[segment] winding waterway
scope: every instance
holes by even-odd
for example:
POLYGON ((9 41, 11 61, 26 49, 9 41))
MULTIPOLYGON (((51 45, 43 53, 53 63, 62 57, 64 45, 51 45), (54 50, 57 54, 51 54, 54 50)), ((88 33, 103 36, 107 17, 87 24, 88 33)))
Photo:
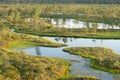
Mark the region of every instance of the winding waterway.
POLYGON ((77 46, 82 46, 80 47, 84 46, 89 47, 87 46, 96 47, 94 46, 99 47, 104 47, 109 48, 113 50, 117 53, 120 54, 120 40, 113 40, 109 39, 111 40, 101 39, 92 39, 76 38, 71 38, 55 37, 44 37, 49 39, 51 40, 59 42, 68 44, 68 46, 59 48, 43 47, 39 46, 31 47, 32 48, 19 49, 19 51, 23 51, 32 55, 45 56, 53 57, 57 57, 60 58, 65 59, 71 62, 72 65, 69 67, 73 70, 69 73, 72 75, 78 75, 95 76, 100 79, 105 80, 120 80, 120 74, 113 74, 99 70, 91 68, 90 65, 90 59, 82 58, 81 56, 73 55, 70 54, 63 51, 63 48, 77 46))
MULTIPOLYGON (((28 48, 20 49, 16 51, 23 51, 30 54, 30 55, 47 56, 52 57, 56 57, 60 58, 65 59, 71 62, 71 66, 69 67, 73 70, 70 73, 70 75, 76 75, 91 76, 95 76, 99 79, 104 80, 120 80, 120 74, 113 74, 103 71, 95 69, 90 67, 90 59, 84 58, 80 57, 82 56, 74 55, 70 54, 63 51, 63 48, 70 47, 78 46, 83 47, 89 47, 87 46, 94 47, 104 47, 109 48, 113 50, 118 54, 120 54, 120 40, 106 39, 95 39, 79 38, 71 38, 67 37, 69 38, 61 37, 43 37, 49 39, 50 39, 50 40, 62 43, 65 43, 69 45, 65 47, 56 48, 46 47, 36 46, 28 48)), ((86 26, 92 27, 92 25, 93 23, 86 22, 80 21, 76 21, 73 19, 50 19, 51 22, 55 27, 60 26, 58 27, 73 28, 80 28, 86 26)), ((102 23, 96 23, 98 24, 98 28, 101 29, 105 29, 110 28, 115 29, 119 29, 119 26, 114 25, 110 25, 102 23)))

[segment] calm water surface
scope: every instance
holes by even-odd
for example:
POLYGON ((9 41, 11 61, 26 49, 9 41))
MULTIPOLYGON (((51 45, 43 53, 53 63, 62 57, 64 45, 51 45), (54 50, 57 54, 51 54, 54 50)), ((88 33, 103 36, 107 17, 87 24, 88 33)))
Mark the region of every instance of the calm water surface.
MULTIPOLYGON (((70 54, 63 51, 63 48, 70 47, 78 46, 83 47, 104 47, 109 48, 113 50, 118 54, 120 54, 120 40, 104 39, 92 39, 76 38, 72 38, 56 37, 44 37, 57 42, 64 43, 68 44, 68 46, 59 48, 43 47, 39 46, 32 47, 30 48, 20 49, 16 51, 23 51, 29 54, 34 55, 43 56, 56 57, 60 58, 65 59, 71 62, 71 66, 69 67, 73 70, 69 73, 72 75, 80 75, 95 76, 100 79, 105 80, 120 80, 120 74, 113 74, 99 70, 91 68, 89 65, 90 65, 90 59, 83 58, 80 56, 70 54)), ((93 23, 89 22, 77 21, 73 19, 48 19, 55 27, 59 27, 72 28, 84 28, 88 27, 92 28, 93 26, 93 24, 97 24, 97 27, 100 29, 120 29, 120 24, 119 26, 117 25, 112 25, 101 23, 93 23)))
POLYGON ((77 46, 86 47, 90 46, 91 47, 104 47, 109 48, 113 50, 118 54, 120 54, 120 40, 113 40, 109 39, 111 40, 101 39, 92 39, 76 38, 72 38, 56 37, 44 37, 54 41, 68 44, 68 46, 59 48, 42 47, 40 46, 30 47, 32 48, 19 49, 19 51, 23 51, 32 55, 44 56, 57 57, 64 59, 65 59, 71 62, 72 65, 69 67, 73 70, 69 73, 72 75, 84 75, 95 76, 100 79, 105 80, 120 80, 120 74, 113 74, 106 72, 91 68, 89 65, 90 63, 90 59, 83 58, 80 56, 74 55, 68 54, 70 53, 63 52, 63 48, 77 46))
POLYGON ((113 25, 102 23, 86 22, 82 21, 78 21, 74 19, 57 19, 51 18, 47 18, 48 21, 52 23, 55 27, 59 27, 70 28, 93 28, 94 26, 95 25, 96 25, 98 29, 120 29, 120 25, 113 25))

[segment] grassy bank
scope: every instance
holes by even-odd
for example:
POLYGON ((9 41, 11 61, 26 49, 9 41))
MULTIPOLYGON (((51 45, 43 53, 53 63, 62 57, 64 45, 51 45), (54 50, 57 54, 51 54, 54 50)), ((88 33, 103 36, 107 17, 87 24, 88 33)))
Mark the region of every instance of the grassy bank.
MULTIPOLYGON (((65 44, 54 42, 45 38, 37 37, 32 36, 31 40, 29 36, 29 38, 29 39, 18 40, 10 42, 6 45, 6 48, 10 48, 8 49, 13 48, 22 48, 34 46, 38 46, 51 47, 57 47, 68 46, 65 44)), ((27 34, 26 36, 28 36, 27 34)), ((28 35, 30 36, 32 35, 28 35)), ((25 37, 24 36, 24 38, 25 38, 25 37)))
POLYGON ((95 67, 94 68, 110 72, 111 73, 120 73, 120 55, 116 54, 113 50, 107 48, 99 47, 73 47, 69 48, 65 48, 64 51, 67 52, 71 53, 72 54, 79 55, 86 58, 91 58, 91 67, 95 67))
MULTIPOLYGON (((8 27, 3 27, 5 28, 0 28, 0 56, 0 79, 3 80, 9 79, 10 80, 37 80, 54 80, 61 79, 65 80, 65 78, 68 79, 72 78, 70 77, 69 76, 69 68, 70 63, 67 62, 67 61, 56 58, 45 57, 41 56, 42 57, 28 55, 23 52, 18 53, 13 51, 12 52, 12 48, 22 48, 34 46, 44 46, 57 47, 66 46, 66 44, 62 44, 51 41, 45 38, 37 37, 39 36, 34 36, 26 34, 20 34, 13 32, 10 31, 8 27)), ((80 79, 86 80, 86 77, 82 78, 84 77, 80 77, 80 79)), ((87 77, 87 78, 91 79, 91 77, 87 77)))
POLYGON ((8 47, 6 48, 15 47, 23 47, 27 46, 25 47, 32 46, 40 46, 53 47, 57 47, 66 46, 66 44, 65 44, 54 42, 45 38, 40 38, 42 37, 35 36, 24 34, 20 34, 9 31, 9 29, 7 30, 8 29, 4 29, 0 31, 1 35, 0 33, 0 40, 1 46, 0 47, 8 47))
POLYGON ((57 80, 100 80, 95 78, 96 77, 90 76, 80 76, 78 77, 68 77, 60 79, 57 80))
POLYGON ((1 80, 7 80, 5 79, 12 80, 37 80, 35 79, 40 80, 55 80, 60 77, 64 76, 68 71, 68 69, 69 63, 63 60, 59 59, 55 59, 48 57, 41 57, 26 55, 25 53, 21 52, 22 53, 10 52, 3 49, 0 49, 0 77, 1 80))
POLYGON ((104 29, 96 29, 92 28, 88 29, 86 28, 82 28, 81 29, 79 28, 74 29, 76 28, 73 29, 65 28, 60 28, 53 27, 49 28, 39 28, 39 30, 34 31, 29 29, 28 31, 28 29, 20 28, 16 28, 16 30, 15 31, 19 33, 23 33, 35 35, 42 36, 48 36, 63 37, 73 37, 88 38, 92 38, 107 39, 120 39, 120 31, 118 30, 106 29, 108 30, 104 29))
POLYGON ((28 55, 23 52, 18 53, 11 50, 9 49, 12 48, 20 48, 32 46, 47 46, 54 47, 67 46, 64 44, 57 43, 47 39, 25 34, 20 34, 12 32, 7 28, 0 28, 0 61, 0 80, 37 80, 55 80, 66 75, 68 75, 68 70, 69 72, 68 66, 70 65, 67 61, 55 58, 35 56, 28 55))

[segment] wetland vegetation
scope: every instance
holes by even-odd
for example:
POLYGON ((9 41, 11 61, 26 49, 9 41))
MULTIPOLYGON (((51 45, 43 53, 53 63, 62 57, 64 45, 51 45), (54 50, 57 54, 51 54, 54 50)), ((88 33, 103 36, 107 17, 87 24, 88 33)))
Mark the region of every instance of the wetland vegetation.
POLYGON ((28 80, 32 79, 33 80, 37 79, 37 80, 41 79, 45 79, 54 80, 65 75, 68 71, 69 62, 59 59, 55 59, 48 57, 42 57, 32 56, 28 55, 23 52, 18 53, 11 50, 10 49, 11 47, 18 48, 22 47, 39 46, 47 46, 56 47, 65 46, 65 44, 62 44, 51 41, 47 39, 42 38, 30 35, 22 34, 15 33, 10 31, 9 29, 4 27, 3 29, 1 26, 0 33, 0 66, 0 79, 3 80, 7 80, 5 79, 12 80, 19 80, 23 79, 24 80, 28 80))
MULTIPOLYGON (((99 47, 76 47, 66 48, 67 44, 59 43, 50 40, 42 37, 44 36, 69 37, 91 38, 108 39, 120 39, 120 9, 120 5, 114 4, 116 5, 108 4, 110 5, 100 4, 39 4, 32 4, 33 2, 32 1, 29 5, 25 0, 25 4, 19 4, 19 0, 15 1, 14 0, 12 5, 10 1, 3 2, 5 1, 0 1, 0 14, 0 79, 3 80, 40 80, 38 79, 45 80, 55 80, 61 78, 60 80, 76 80, 80 79, 85 80, 97 80, 96 77, 87 76, 83 76, 77 77, 69 76, 69 67, 71 62, 71 65, 75 64, 74 60, 70 60, 69 61, 62 59, 58 59, 61 57, 52 58, 49 56, 37 56, 29 55, 24 52, 17 52, 17 49, 23 48, 29 48, 35 46, 39 47, 40 46, 57 48, 60 47, 65 47, 65 49, 61 48, 58 49, 62 50, 61 49, 74 55, 77 55, 82 56, 86 58, 90 58, 91 60, 91 67, 106 71, 112 73, 120 73, 120 55, 115 53, 113 50, 107 48, 99 47), (60 18, 65 19, 75 19, 74 23, 78 24, 77 23, 77 21, 81 21, 85 22, 85 27, 79 28, 70 28, 60 27, 56 24, 59 27, 55 27, 55 25, 51 23, 51 18, 58 19, 60 18), (119 28, 116 29, 110 28, 99 29, 98 26, 99 27, 97 23, 103 23, 108 24, 113 26, 115 25, 119 27, 119 28), (88 22, 92 22, 92 28, 88 23, 88 22), (16 49, 16 51, 13 51, 13 49, 16 49)), ((114 77, 109 79, 114 80, 114 77)), ((56 52, 59 53, 61 52, 56 52)), ((80 62, 79 60, 78 63, 80 62)))
POLYGON ((120 32, 119 30, 113 31, 115 30, 105 30, 107 29, 103 30, 98 30, 95 28, 96 29, 92 28, 88 28, 90 29, 84 28, 80 29, 76 28, 78 29, 74 29, 60 28, 53 27, 51 28, 45 29, 41 28, 37 30, 35 31, 37 32, 33 32, 30 28, 29 30, 22 28, 24 29, 19 29, 15 31, 20 33, 21 31, 23 33, 36 35, 43 36, 51 36, 58 37, 56 36, 61 37, 75 37, 88 38, 92 38, 107 39, 120 39, 120 34, 119 36, 120 32))
MULTIPOLYGON (((98 27, 97 22, 101 22, 109 24, 114 25, 120 26, 120 18, 119 14, 120 10, 120 6, 118 5, 86 5, 80 4, 82 5, 74 4, 65 4, 67 5, 61 4, 53 4, 55 5, 50 4, 44 5, 40 4, 42 5, 6 5, 5 7, 2 5, 1 4, 0 10, 0 14, 1 18, 0 19, 0 25, 6 25, 16 29, 15 31, 21 33, 19 32, 24 33, 46 36, 60 36, 78 37, 82 37, 87 38, 85 37, 92 38, 102 38, 119 39, 120 37, 119 35, 120 33, 119 29, 115 30, 111 29, 98 29, 98 27), (46 19, 42 19, 42 17, 51 18, 74 18, 78 20, 89 21, 94 22, 92 27, 88 26, 90 25, 86 23, 87 26, 83 28, 78 29, 67 29, 63 27, 64 28, 56 28, 51 24, 50 20, 46 19), (24 7, 21 7, 22 6, 24 7), (110 13, 112 14, 109 14, 110 13)), ((77 21, 76 22, 77 24, 77 21)))
POLYGON ((120 73, 120 62, 119 58, 120 60, 120 55, 116 54, 113 50, 101 47, 72 47, 70 48, 65 48, 64 51, 69 52, 69 53, 82 56, 86 58, 91 58, 91 67, 97 68, 98 69, 107 71, 113 73, 120 73))
POLYGON ((59 59, 55 59, 48 57, 41 57, 28 55, 22 52, 21 53, 17 53, 12 51, 12 52, 7 50, 1 49, 0 50, 0 79, 3 80, 7 80, 5 79, 12 80, 32 80, 30 79, 34 80, 38 80, 40 79, 45 80, 43 79, 55 80, 60 77, 64 76, 66 73, 67 75, 69 63, 63 60, 59 59))

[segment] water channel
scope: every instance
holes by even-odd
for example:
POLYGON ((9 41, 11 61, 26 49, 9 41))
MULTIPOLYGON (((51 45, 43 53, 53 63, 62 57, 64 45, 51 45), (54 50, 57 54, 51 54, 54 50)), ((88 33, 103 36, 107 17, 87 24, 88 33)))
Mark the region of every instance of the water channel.
MULTIPOLYGON (((81 47, 104 47, 109 48, 113 50, 118 54, 120 54, 120 40, 108 39, 98 39, 76 38, 71 38, 67 37, 69 38, 61 37, 43 37, 49 39, 50 39, 50 40, 62 43, 68 44, 68 46, 64 47, 56 48, 48 47, 36 46, 28 48, 20 49, 17 51, 23 51, 30 54, 30 55, 47 56, 52 57, 56 57, 60 58, 65 59, 71 62, 71 66, 69 67, 73 70, 70 73, 70 75, 76 75, 91 76, 95 76, 99 79, 104 80, 120 80, 120 74, 113 74, 103 71, 95 69, 90 67, 90 59, 83 58, 80 56, 70 54, 63 51, 63 48, 70 47, 78 46, 81 47)), ((73 22, 76 20, 72 19, 67 19, 65 22, 64 19, 58 19, 57 21, 53 19, 51 19, 52 24, 56 27, 59 26, 59 27, 74 28, 80 28, 80 27, 88 25, 88 24, 87 22, 79 21, 77 23, 73 22), (64 21, 64 25, 63 23, 64 21)), ((98 24, 98 28, 108 28, 119 29, 119 26, 106 24, 102 23, 96 23, 98 24)), ((89 23, 89 27, 90 25, 92 28, 92 24, 94 23, 89 23)))
POLYGON ((57 19, 51 18, 48 18, 46 19, 56 27, 62 28, 60 27, 69 28, 93 28, 95 24, 97 28, 100 29, 120 29, 120 25, 113 25, 102 23, 88 22, 82 21, 78 21, 74 19, 57 19))

